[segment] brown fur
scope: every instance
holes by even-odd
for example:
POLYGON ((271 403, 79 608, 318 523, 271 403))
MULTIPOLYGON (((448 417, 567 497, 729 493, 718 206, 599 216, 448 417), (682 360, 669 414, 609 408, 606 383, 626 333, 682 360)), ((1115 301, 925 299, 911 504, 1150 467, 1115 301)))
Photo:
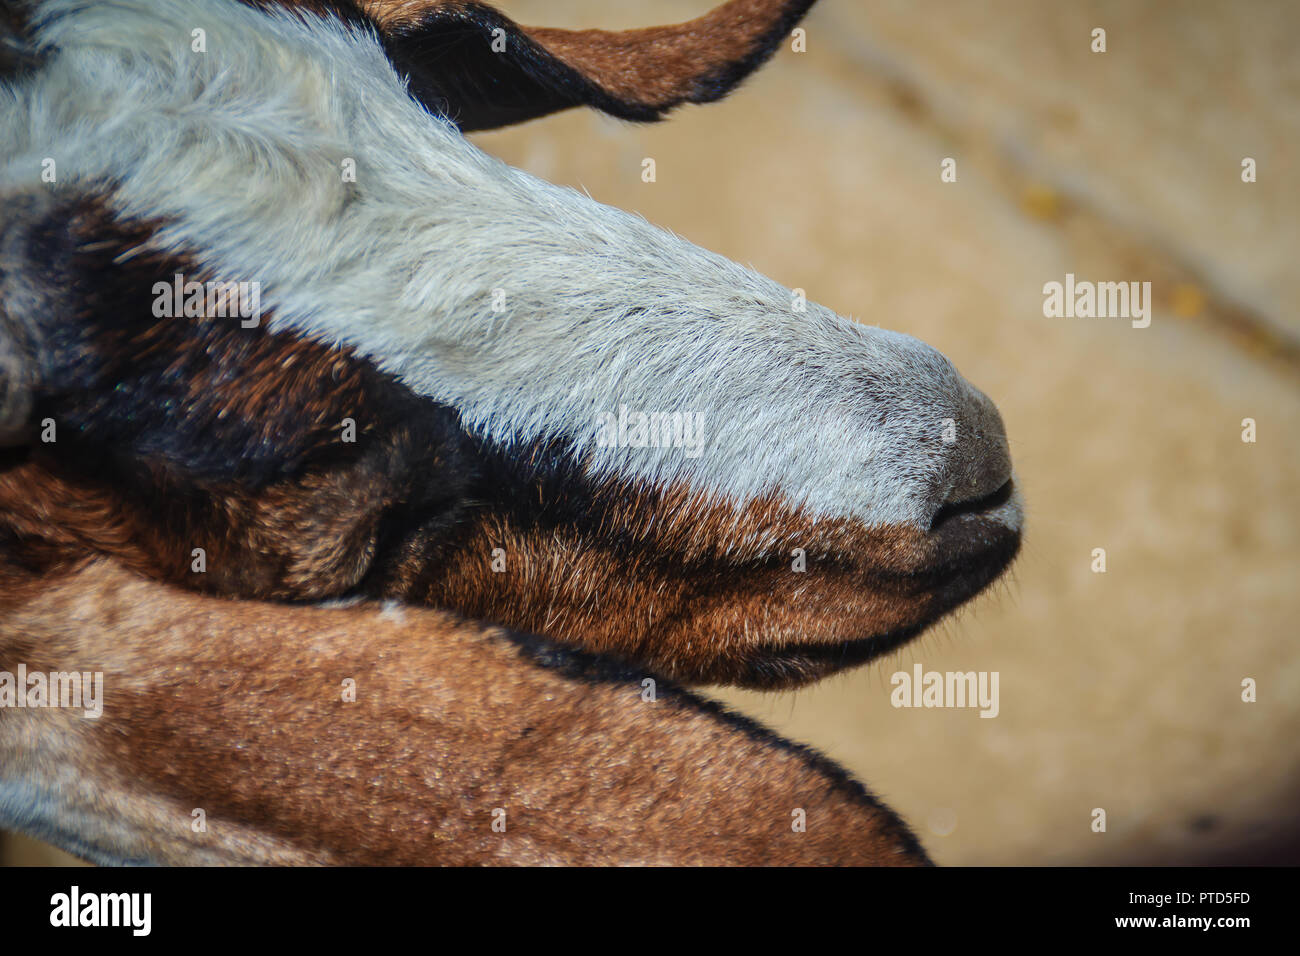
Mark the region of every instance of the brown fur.
POLYGON ((903 527, 864 528, 851 521, 814 521, 772 498, 736 509, 678 489, 662 490, 610 482, 597 489, 590 522, 554 524, 490 512, 480 515, 469 534, 432 570, 423 559, 423 542, 415 541, 376 593, 396 595, 520 629, 559 636, 588 650, 617 655, 683 681, 780 687, 801 684, 883 653, 983 587, 1015 553, 1010 533, 981 542, 987 551, 963 554, 947 535, 928 535, 903 527), (493 571, 490 555, 495 547, 504 550, 505 571, 493 571), (792 570, 794 549, 806 552, 807 571, 792 570))
POLYGON ((0 777, 39 788, 61 818, 79 817, 80 850, 93 858, 185 863, 520 864, 918 864, 926 858, 899 820, 832 764, 670 686, 660 683, 654 703, 642 700, 641 674, 602 672, 600 665, 432 610, 381 611, 372 605, 320 610, 231 601, 191 594, 140 578, 107 560, 33 578, 9 565, 0 603, 0 669, 103 671, 105 712, 98 721, 59 709, 0 709, 0 777), (356 702, 342 701, 343 679, 356 680, 356 702), (191 829, 195 807, 206 812, 207 833, 191 829), (791 829, 796 808, 807 812, 807 833, 791 829), (495 808, 506 810, 506 833, 491 828, 495 808))

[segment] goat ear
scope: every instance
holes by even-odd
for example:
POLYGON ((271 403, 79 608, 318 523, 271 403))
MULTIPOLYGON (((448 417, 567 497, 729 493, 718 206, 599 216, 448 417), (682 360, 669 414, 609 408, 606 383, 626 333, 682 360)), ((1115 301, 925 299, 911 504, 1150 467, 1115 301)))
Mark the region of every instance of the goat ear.
POLYGON ((445 114, 464 131, 487 129, 523 121, 582 104, 630 121, 654 121, 682 103, 709 103, 724 96, 771 56, 815 0, 731 0, 697 19, 678 25, 615 32, 521 27, 487 5, 456 0, 372 0, 361 5, 378 25, 389 55, 397 69, 408 76, 412 93, 430 108, 445 114))

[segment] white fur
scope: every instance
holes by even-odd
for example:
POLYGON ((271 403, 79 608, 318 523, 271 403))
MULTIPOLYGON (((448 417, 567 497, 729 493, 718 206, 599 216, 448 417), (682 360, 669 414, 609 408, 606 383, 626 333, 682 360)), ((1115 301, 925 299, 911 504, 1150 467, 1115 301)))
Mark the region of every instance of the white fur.
POLYGON ((943 419, 956 419, 959 439, 988 422, 989 407, 940 354, 908 336, 851 323, 814 304, 797 313, 784 287, 632 216, 511 168, 470 145, 451 124, 432 118, 407 95, 375 38, 329 22, 270 15, 227 0, 81 2, 48 0, 40 36, 58 51, 34 77, 0 96, 0 188, 38 182, 42 157, 55 158, 61 184, 119 182, 115 201, 123 214, 169 219, 161 243, 194 253, 223 280, 258 281, 274 328, 293 328, 328 343, 350 343, 416 391, 459 408, 468 427, 497 441, 566 437, 597 473, 681 483, 740 501, 774 490, 818 515, 924 526, 962 476, 953 456, 964 446, 942 444, 943 419), (693 412, 704 416, 704 453, 692 459, 677 448, 597 447, 600 416, 625 406, 647 412, 693 412), (207 53, 191 52, 191 30, 206 29, 207 53), (341 162, 355 159, 357 183, 343 183, 341 162), (505 311, 493 312, 494 289, 505 290, 505 311))

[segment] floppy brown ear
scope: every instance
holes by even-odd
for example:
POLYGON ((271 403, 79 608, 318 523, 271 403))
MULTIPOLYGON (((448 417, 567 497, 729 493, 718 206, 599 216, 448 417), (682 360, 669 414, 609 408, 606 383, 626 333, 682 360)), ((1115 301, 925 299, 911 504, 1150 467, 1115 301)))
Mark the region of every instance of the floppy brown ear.
POLYGON ((448 116, 464 131, 501 127, 583 104, 627 120, 654 121, 679 104, 712 102, 726 95, 769 57, 816 0, 731 0, 701 17, 683 24, 618 32, 521 27, 488 5, 460 0, 361 0, 360 6, 378 26, 393 64, 409 78, 411 92, 429 107, 448 116))

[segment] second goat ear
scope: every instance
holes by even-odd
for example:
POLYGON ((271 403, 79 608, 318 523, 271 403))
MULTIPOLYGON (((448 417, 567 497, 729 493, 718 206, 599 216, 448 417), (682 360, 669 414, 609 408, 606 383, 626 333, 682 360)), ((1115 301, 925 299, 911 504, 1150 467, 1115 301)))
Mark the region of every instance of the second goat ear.
POLYGON ((359 5, 377 25, 393 65, 408 78, 411 92, 432 110, 446 115, 465 131, 488 129, 528 120, 574 106, 589 106, 626 120, 653 122, 683 103, 706 103, 721 99, 768 59, 815 0, 732 0, 694 20, 676 25, 619 31, 536 28, 520 26, 490 6, 472 2, 370 0, 359 5))

